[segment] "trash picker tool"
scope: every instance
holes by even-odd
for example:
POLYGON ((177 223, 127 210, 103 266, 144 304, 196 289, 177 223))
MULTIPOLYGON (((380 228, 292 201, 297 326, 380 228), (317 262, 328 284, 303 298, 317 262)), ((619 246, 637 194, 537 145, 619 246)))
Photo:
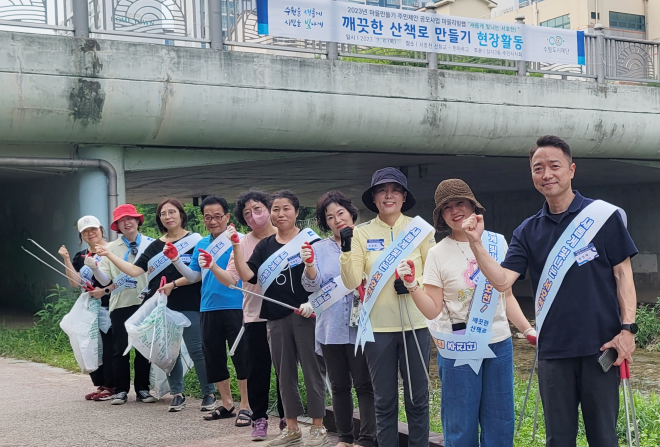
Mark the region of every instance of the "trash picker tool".
MULTIPOLYGON (((230 284, 229 288, 232 289, 241 291, 252 295, 281 306, 294 311, 297 314, 301 314, 300 309, 274 299, 265 296, 230 284)), ((310 316, 315 318, 316 316, 313 312, 310 316)))
MULTIPOLYGON (((44 265, 51 269, 68 280, 71 280, 68 276, 46 262, 33 253, 21 246, 24 251, 36 259, 44 265)), ((81 278, 81 282, 80 286, 84 289, 88 291, 94 290, 92 285, 89 282, 85 281, 81 278)), ((62 263, 60 263, 71 272, 72 270, 62 263)), ((77 272, 73 271, 77 276, 81 276, 77 272)))
POLYGON ((518 423, 516 430, 516 434, 518 434, 522 424, 524 418, 526 407, 528 401, 532 383, 538 360, 538 349, 537 347, 535 354, 529 380, 528 383, 526 393, 523 404, 518 423))
POLYGON ((632 388, 630 382, 630 371, 628 361, 624 360, 622 364, 619 366, 620 370, 620 375, 623 392, 626 420, 626 433, 628 445, 630 447, 640 447, 639 438, 639 431, 637 422, 635 409, 632 388), (631 416, 634 433, 634 445, 633 442, 631 428, 631 416))

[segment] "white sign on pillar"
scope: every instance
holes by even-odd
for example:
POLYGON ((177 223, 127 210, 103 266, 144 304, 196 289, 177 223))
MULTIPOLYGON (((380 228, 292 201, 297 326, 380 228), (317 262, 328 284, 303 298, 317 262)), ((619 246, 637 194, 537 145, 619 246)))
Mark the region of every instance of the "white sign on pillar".
POLYGON ((415 51, 428 51, 438 53, 490 58, 574 64, 584 64, 584 33, 579 31, 532 26, 426 13, 329 0, 258 0, 258 33, 276 36, 343 43, 415 51))

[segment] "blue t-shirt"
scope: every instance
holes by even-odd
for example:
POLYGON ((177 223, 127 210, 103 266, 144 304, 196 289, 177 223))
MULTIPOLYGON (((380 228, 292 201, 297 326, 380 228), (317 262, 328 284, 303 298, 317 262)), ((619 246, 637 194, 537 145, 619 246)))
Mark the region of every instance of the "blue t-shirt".
MULTIPOLYGON (((620 312, 613 267, 638 253, 619 213, 615 212, 596 234, 592 241, 599 257, 582 265, 573 264, 567 272, 544 322, 539 339, 539 359, 544 360, 588 356, 599 353, 602 345, 621 332, 620 312)), ((575 192, 575 198, 566 212, 556 215, 550 213, 546 202, 541 211, 526 220, 515 230, 502 267, 517 272, 523 278, 528 268, 533 290, 536 293, 544 265, 551 250, 560 236, 577 214, 594 201, 575 192)))
MULTIPOLYGON (((236 309, 242 309, 243 299, 243 293, 237 290, 230 289, 219 282, 211 272, 202 283, 201 292, 201 300, 200 311, 203 312, 219 310, 236 309)), ((212 236, 208 235, 198 242, 195 247, 189 267, 194 271, 201 272, 202 270, 198 262, 199 252, 200 248, 204 250, 212 243, 212 236)), ((216 264, 221 268, 226 269, 232 252, 232 246, 224 254, 217 259, 216 264)), ((242 287, 242 283, 239 280, 238 287, 242 287)))

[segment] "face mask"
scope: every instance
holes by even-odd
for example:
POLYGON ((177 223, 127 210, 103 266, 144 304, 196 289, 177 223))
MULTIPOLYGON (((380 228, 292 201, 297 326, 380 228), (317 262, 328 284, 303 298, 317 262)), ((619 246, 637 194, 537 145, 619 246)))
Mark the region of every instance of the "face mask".
POLYGON ((248 217, 247 216, 246 220, 249 226, 253 229, 260 229, 264 227, 270 221, 270 216, 268 212, 262 212, 261 214, 257 214, 253 213, 248 217))

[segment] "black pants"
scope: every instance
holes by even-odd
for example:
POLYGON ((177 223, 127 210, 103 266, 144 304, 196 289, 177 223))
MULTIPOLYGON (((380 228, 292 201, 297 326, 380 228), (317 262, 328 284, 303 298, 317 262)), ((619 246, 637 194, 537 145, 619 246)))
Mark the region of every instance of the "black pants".
MULTIPOLYGON (((243 309, 227 309, 201 312, 200 322, 202 345, 206 368, 207 382, 212 383, 222 382, 230 378, 228 367, 227 349, 232 347, 239 333, 243 323, 243 309)), ((232 358, 235 369, 237 380, 245 380, 247 376, 247 344, 242 337, 232 358)))
POLYGON ((112 363, 113 353, 113 330, 111 327, 106 335, 103 331, 99 331, 100 333, 102 343, 103 351, 102 359, 103 363, 97 370, 89 374, 94 386, 98 387, 103 386, 110 388, 114 388, 115 386, 112 363))
MULTIPOLYGON (((114 309, 110 314, 112 324, 114 339, 112 359, 112 363, 116 386, 116 392, 130 392, 130 353, 124 356, 123 354, 128 344, 128 336, 125 326, 125 322, 129 318, 139 309, 140 305, 135 305, 128 307, 114 309)), ((150 363, 138 350, 134 350, 135 356, 133 361, 134 371, 134 381, 133 381, 135 392, 149 390, 149 385, 150 363)))
POLYGON ((619 368, 614 366, 605 374, 597 360, 599 354, 590 356, 549 360, 539 360, 538 370, 540 391, 545 415, 546 433, 546 447, 575 447, 578 428, 578 406, 581 407, 589 446, 598 447, 618 447, 616 427, 619 405, 619 368))
POLYGON ((364 352, 373 384, 378 443, 379 447, 398 447, 398 373, 402 375, 404 388, 404 401, 409 429, 408 446, 413 447, 429 447, 429 404, 428 381, 424 369, 428 368, 430 352, 430 335, 428 329, 417 329, 415 333, 424 357, 423 365, 411 330, 405 332, 411 378, 408 377, 402 332, 384 332, 374 333, 375 342, 367 342, 364 352), (410 387, 412 391, 414 403, 410 400, 410 387))
MULTIPOLYGON (((245 331, 244 336, 247 343, 248 355, 247 359, 248 367, 247 385, 248 387, 248 397, 252 412, 252 419, 256 421, 257 419, 264 418, 268 419, 269 398, 272 363, 267 334, 267 322, 253 322, 251 323, 245 323, 245 331)), ((284 418, 284 412, 278 384, 277 387, 277 407, 279 418, 284 418)))
POLYGON ((368 367, 364 355, 360 349, 355 356, 353 344, 323 345, 321 347, 331 385, 333 411, 340 442, 351 444, 355 441, 353 433, 353 402, 351 392, 352 384, 355 388, 360 412, 360 434, 356 444, 362 447, 374 447, 376 438, 376 424, 374 404, 374 394, 368 367))

